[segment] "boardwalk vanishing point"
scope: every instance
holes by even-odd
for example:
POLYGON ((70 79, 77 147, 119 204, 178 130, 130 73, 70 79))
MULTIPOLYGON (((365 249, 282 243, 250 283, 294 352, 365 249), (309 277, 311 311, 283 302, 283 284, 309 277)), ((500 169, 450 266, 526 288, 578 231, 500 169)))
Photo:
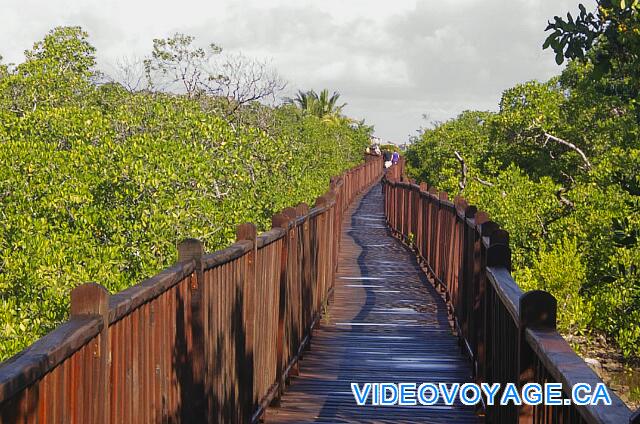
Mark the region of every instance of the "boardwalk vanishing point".
POLYGON ((350 388, 350 382, 407 382, 462 383, 472 381, 471 364, 462 353, 448 320, 446 304, 426 277, 411 251, 391 234, 385 219, 381 184, 377 185, 355 202, 344 218, 339 259, 332 300, 311 341, 311 348, 301 361, 299 375, 294 377, 278 408, 268 409, 266 417, 269 423, 471 423, 480 422, 474 413, 474 408, 460 404, 450 407, 442 405, 410 407, 357 406, 350 388))
POLYGON ((523 292, 512 278, 509 233, 459 196, 450 200, 447 194, 405 178, 402 162, 383 172, 382 157, 368 155, 363 163, 330 180, 330 189, 312 205, 300 204, 273 215, 271 229, 260 234, 252 223, 239 224, 235 244, 208 254, 197 238, 179 242, 177 263, 143 282, 113 295, 97 282, 79 285, 71 293, 70 319, 0 366, 0 423, 130 423, 455 423, 540 424, 545 423, 640 424, 640 411, 633 412, 610 390, 612 405, 464 405, 460 403, 410 406, 357 406, 350 383, 478 383, 512 385, 562 383, 562 395, 569 398, 572 385, 583 382, 593 387, 603 382, 556 331, 557 301, 550 293, 539 290, 523 292))

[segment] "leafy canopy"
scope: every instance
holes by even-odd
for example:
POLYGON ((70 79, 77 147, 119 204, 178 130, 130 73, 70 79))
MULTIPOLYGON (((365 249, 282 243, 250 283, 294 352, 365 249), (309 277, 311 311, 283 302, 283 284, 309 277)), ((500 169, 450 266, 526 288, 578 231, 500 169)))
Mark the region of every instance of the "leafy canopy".
POLYGON ((519 84, 504 91, 497 112, 466 111, 454 119, 424 130, 414 140, 406 155, 410 175, 446 191, 460 193, 471 203, 476 205, 510 233, 515 280, 525 289, 548 289, 559 301, 559 329, 567 334, 605 334, 628 357, 640 356, 640 148, 638 142, 640 131, 634 98, 617 95, 620 78, 612 73, 596 78, 593 63, 578 58, 572 60, 560 76, 545 82, 531 81, 519 84))
MULTIPOLYGON (((271 215, 300 202, 311 203, 328 188, 329 178, 360 162, 371 132, 369 127, 338 122, 328 123, 313 115, 302 114, 292 104, 275 107, 248 101, 233 118, 210 105, 221 100, 208 94, 168 93, 155 89, 133 92, 116 83, 96 84, 95 49, 89 44, 87 34, 76 26, 53 29, 27 53, 24 63, 0 66, 0 302, 0 358, 8 358, 66 319, 70 291, 79 284, 96 280, 114 293, 141 281, 176 261, 176 243, 187 237, 202 238, 209 252, 226 246, 235 239, 235 226, 242 222, 255 222, 261 231, 270 228, 271 215)), ((158 67, 166 59, 168 76, 182 71, 173 64, 203 59, 202 52, 181 50, 192 38, 179 36, 172 41, 154 43, 158 67)))

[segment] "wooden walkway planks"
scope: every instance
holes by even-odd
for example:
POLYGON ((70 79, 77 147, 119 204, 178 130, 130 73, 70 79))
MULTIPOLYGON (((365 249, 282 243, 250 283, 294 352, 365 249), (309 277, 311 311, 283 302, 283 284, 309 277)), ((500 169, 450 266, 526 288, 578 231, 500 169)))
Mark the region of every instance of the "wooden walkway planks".
POLYGON ((279 406, 267 410, 266 421, 272 423, 344 423, 365 422, 388 423, 454 423, 479 422, 471 407, 437 405, 433 407, 357 407, 350 389, 350 382, 471 382, 471 365, 460 352, 456 337, 452 334, 447 318, 446 306, 419 267, 412 253, 391 235, 385 224, 381 186, 376 184, 350 211, 345 218, 334 296, 327 314, 314 334, 311 347, 300 364, 300 375, 293 378, 279 406))

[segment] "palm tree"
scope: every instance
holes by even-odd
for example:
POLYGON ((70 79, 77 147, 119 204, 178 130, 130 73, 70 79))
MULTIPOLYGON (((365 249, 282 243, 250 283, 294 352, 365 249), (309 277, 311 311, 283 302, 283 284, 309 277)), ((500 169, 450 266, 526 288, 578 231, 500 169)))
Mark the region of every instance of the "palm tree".
POLYGON ((311 112, 314 108, 315 99, 317 99, 317 94, 312 90, 306 91, 298 90, 298 92, 294 98, 287 98, 286 101, 288 103, 294 104, 302 110, 307 112, 311 112))
POLYGON ((322 119, 335 120, 342 117, 341 113, 343 108, 346 106, 346 102, 340 105, 337 104, 340 94, 334 91, 330 97, 327 89, 323 89, 319 95, 313 90, 305 91, 299 90, 294 99, 288 99, 288 102, 295 104, 304 112, 318 117, 322 119))
POLYGON ((340 105, 336 105, 340 94, 334 91, 330 97, 327 89, 323 89, 317 99, 318 105, 321 111, 321 116, 324 117, 328 115, 341 115, 342 109, 346 106, 346 102, 340 105))

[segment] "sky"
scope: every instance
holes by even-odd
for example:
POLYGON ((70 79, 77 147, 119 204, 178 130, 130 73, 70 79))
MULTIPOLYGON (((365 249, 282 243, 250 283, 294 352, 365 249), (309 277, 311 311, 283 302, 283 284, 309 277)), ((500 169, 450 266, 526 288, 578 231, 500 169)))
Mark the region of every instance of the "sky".
MULTIPOLYGON (((577 11, 578 0, 315 0, 40 0, 0 0, 0 53, 6 62, 20 63, 24 52, 56 25, 81 25, 90 35, 90 41, 97 49, 98 64, 108 73, 121 58, 144 57, 150 53, 153 39, 167 37, 177 32, 193 35, 204 46, 214 41, 227 52, 243 54, 267 60, 288 83, 286 95, 292 95, 297 89, 336 90, 346 104, 345 113, 375 126, 376 137, 403 144, 422 127, 451 118, 467 109, 496 110, 502 91, 518 83, 533 79, 544 80, 562 71, 555 63, 553 53, 542 49, 547 21, 555 16, 577 11)), ((582 1, 588 9, 595 9, 595 0, 582 1)))

